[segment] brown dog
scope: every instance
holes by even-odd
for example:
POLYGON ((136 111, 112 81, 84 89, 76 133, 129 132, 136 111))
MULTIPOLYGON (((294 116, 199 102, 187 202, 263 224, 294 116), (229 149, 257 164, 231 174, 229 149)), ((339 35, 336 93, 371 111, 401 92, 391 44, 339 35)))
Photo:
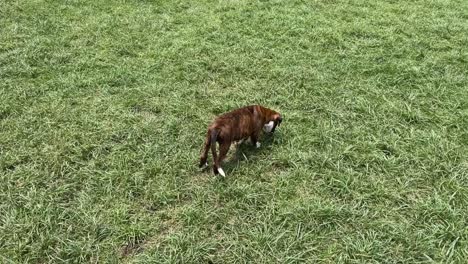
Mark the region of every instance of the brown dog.
POLYGON ((259 105, 251 105, 223 114, 215 119, 208 129, 203 151, 200 158, 200 168, 207 165, 207 160, 209 148, 211 147, 214 162, 213 171, 216 174, 221 174, 224 178, 225 174, 220 165, 223 160, 226 156, 232 142, 243 140, 249 137, 254 145, 258 148, 260 144, 258 141, 262 129, 266 132, 273 133, 277 125, 280 125, 282 121, 281 115, 277 112, 259 105), (219 156, 216 152, 216 142, 219 142, 219 156))

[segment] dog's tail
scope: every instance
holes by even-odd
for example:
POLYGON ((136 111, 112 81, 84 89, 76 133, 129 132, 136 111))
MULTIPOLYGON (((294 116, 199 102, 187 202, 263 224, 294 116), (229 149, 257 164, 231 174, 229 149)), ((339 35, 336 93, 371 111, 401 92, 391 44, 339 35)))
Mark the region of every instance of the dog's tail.
POLYGON ((219 132, 217 129, 212 129, 211 132, 211 139, 210 137, 211 142, 210 142, 214 165, 213 166, 213 170, 214 174, 222 173, 220 174, 223 176, 225 176, 224 171, 219 167, 219 163, 218 156, 216 150, 216 143, 219 132))
POLYGON ((212 131, 210 128, 207 132, 203 150, 201 155, 200 160, 199 166, 200 168, 204 167, 208 165, 207 162, 208 154, 210 147, 210 146, 212 143, 212 131))
POLYGON ((211 145, 211 147, 213 157, 213 161, 217 161, 216 144, 217 137, 219 133, 218 129, 210 128, 207 132, 205 140, 204 148, 202 152, 202 154, 200 158, 200 162, 199 166, 201 167, 206 166, 208 154, 211 145))

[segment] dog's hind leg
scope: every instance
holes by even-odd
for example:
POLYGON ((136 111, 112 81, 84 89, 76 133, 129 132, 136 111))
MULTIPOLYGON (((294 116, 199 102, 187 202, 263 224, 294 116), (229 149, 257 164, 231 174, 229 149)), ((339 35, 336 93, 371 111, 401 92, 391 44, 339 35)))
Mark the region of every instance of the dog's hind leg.
POLYGON ((224 177, 226 176, 224 171, 223 170, 220 166, 222 162, 226 156, 229 150, 231 143, 232 142, 224 142, 220 144, 219 153, 218 157, 216 161, 215 166, 220 175, 224 177))

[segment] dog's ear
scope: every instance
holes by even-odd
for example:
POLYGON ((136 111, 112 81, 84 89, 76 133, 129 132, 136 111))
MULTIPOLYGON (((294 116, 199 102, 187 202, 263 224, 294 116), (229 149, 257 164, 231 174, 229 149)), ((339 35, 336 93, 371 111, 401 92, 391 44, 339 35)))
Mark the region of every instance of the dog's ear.
POLYGON ((281 115, 277 115, 279 116, 276 118, 277 125, 280 126, 280 124, 281 124, 283 119, 282 119, 281 115))
POLYGON ((271 132, 272 134, 275 130, 277 125, 278 127, 282 121, 282 118, 280 114, 276 114, 275 116, 273 116, 274 121, 273 119, 274 124, 272 129, 271 132))
POLYGON ((281 124, 282 120, 282 116, 280 114, 275 114, 273 117, 273 121, 276 123, 274 124, 279 126, 281 124))

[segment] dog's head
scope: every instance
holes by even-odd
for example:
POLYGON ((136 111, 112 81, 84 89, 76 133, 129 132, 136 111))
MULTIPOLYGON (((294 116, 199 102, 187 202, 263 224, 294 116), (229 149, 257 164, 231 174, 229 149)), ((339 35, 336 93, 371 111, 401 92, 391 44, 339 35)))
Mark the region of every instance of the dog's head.
POLYGON ((281 115, 278 113, 274 113, 269 120, 264 126, 263 129, 265 132, 272 133, 275 131, 276 127, 280 125, 281 124, 283 119, 281 115))

